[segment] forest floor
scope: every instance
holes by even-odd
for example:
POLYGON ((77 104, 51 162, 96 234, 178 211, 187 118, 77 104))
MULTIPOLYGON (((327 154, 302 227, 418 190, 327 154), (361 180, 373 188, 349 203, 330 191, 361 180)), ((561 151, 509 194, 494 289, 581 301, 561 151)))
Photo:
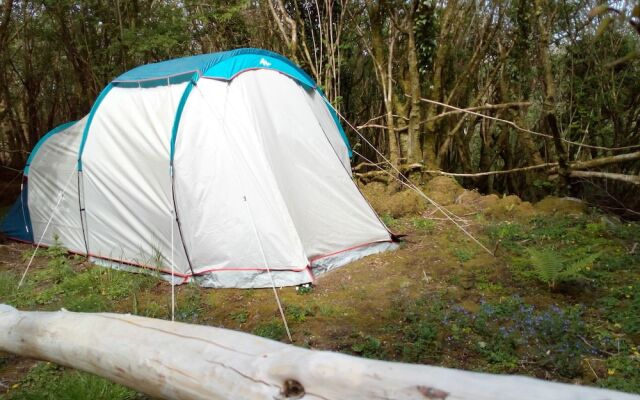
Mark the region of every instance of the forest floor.
MULTIPOLYGON (((279 290, 295 345, 388 360, 439 365, 469 370, 528 375, 551 380, 577 383, 640 393, 640 224, 625 222, 586 207, 574 199, 548 198, 534 205, 513 196, 501 197, 464 190, 449 178, 435 178, 424 186, 425 192, 460 217, 457 221, 497 255, 490 255, 416 195, 372 183, 361 188, 391 230, 406 236, 399 250, 367 257, 319 277, 313 288, 283 288, 279 290)), ((40 250, 21 290, 15 288, 34 247, 8 242, 0 245, 0 301, 24 310, 104 311, 136 314, 157 318, 169 318, 170 286, 154 276, 121 272, 95 266, 56 247, 40 250)), ((190 284, 177 287, 177 320, 244 331, 287 342, 272 290, 203 289, 190 284)), ((5 399, 144 399, 143 395, 93 376, 50 364, 0 353, 0 392, 5 399)))

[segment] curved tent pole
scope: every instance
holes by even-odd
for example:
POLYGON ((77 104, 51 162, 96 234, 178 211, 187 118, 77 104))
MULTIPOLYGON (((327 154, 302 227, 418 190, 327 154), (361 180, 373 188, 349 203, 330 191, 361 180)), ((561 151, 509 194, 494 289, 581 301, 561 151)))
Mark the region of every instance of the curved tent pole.
POLYGON ((110 90, 114 87, 114 83, 109 83, 102 91, 98 97, 96 101, 92 107, 88 116, 86 124, 83 131, 80 145, 78 153, 77 168, 78 171, 82 171, 82 157, 84 149, 88 136, 90 128, 96 113, 100 105, 110 90))
POLYGON ((82 156, 92 122, 97 111, 100 105, 106 96, 113 87, 113 83, 109 83, 102 91, 92 107, 87 119, 87 121, 83 131, 80 146, 78 152, 77 168, 78 180, 78 192, 80 221, 83 233, 83 238, 85 246, 86 256, 88 259, 90 252, 89 253, 88 237, 88 225, 85 229, 86 224, 85 215, 85 205, 83 201, 84 197, 84 185, 82 165, 82 156))
POLYGON ((29 174, 30 166, 39 150, 49 138, 69 128, 79 121, 71 121, 60 125, 56 127, 44 135, 36 144, 32 151, 31 151, 26 163, 23 174, 27 177, 29 174))
MULTIPOLYGON (((30 231, 31 221, 28 222, 27 219, 28 203, 26 206, 27 211, 25 211, 25 200, 24 202, 25 191, 28 190, 28 184, 26 185, 28 179, 27 175, 23 172, 23 178, 21 183, 20 194, 20 203, 22 214, 23 220, 25 227, 26 232, 32 234, 30 231)), ((28 193, 27 194, 28 197, 28 193)))
MULTIPOLYGON (((60 125, 49 131, 44 136, 40 138, 33 149, 30 153, 23 170, 21 171, 22 175, 22 179, 20 191, 20 204, 21 212, 26 232, 30 235, 32 230, 31 226, 31 222, 27 220, 28 204, 25 204, 25 196, 28 196, 28 177, 31 163, 33 162, 38 151, 47 140, 54 135, 74 125, 78 121, 71 121, 60 125)), ((17 176, 12 179, 13 182, 17 176)))
POLYGON ((188 98, 194 86, 196 86, 199 78, 201 74, 195 73, 190 80, 185 89, 179 102, 174 119, 172 130, 170 148, 170 168, 171 190, 173 205, 173 211, 180 239, 191 274, 195 277, 195 273, 192 264, 184 238, 181 224, 177 208, 177 204, 175 188, 174 159, 177 136, 180 121, 188 98))

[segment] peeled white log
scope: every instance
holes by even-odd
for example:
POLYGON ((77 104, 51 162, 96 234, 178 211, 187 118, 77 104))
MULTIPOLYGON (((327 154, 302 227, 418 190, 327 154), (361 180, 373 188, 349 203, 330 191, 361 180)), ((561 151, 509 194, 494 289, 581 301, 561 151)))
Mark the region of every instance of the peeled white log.
POLYGON ((477 400, 554 399, 561 400, 640 400, 640 396, 574 385, 555 383, 524 377, 484 374, 430 366, 405 364, 370 360, 335 353, 309 350, 230 330, 127 315, 61 312, 21 312, 9 306, 0 305, 0 350, 48 361, 93 373, 152 396, 167 399, 385 399, 477 400))

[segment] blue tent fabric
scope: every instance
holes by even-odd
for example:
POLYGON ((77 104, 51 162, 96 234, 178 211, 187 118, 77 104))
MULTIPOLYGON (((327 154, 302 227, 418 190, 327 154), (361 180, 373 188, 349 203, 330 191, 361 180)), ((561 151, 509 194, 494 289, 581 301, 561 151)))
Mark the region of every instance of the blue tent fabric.
POLYGON ((179 125, 186 102, 192 90, 196 83, 198 76, 194 76, 192 80, 188 84, 179 102, 175 117, 174 118, 174 123, 172 127, 172 131, 170 149, 170 164, 172 168, 173 163, 175 152, 175 148, 177 137, 178 129, 179 125))
POLYGON ((20 195, 10 208, 7 214, 0 225, 0 231, 4 233, 7 237, 33 243, 33 234, 29 211, 27 206, 28 202, 28 192, 27 188, 28 184, 25 182, 23 189, 20 195))
MULTIPOLYGON (((155 63, 143 65, 126 72, 113 80, 110 86, 127 87, 150 87, 185 82, 189 80, 194 83, 201 77, 230 81, 239 74, 248 70, 261 69, 268 69, 277 71, 294 79, 308 90, 317 89, 324 99, 328 102, 322 90, 318 88, 312 78, 303 70, 284 56, 267 50, 250 48, 244 48, 229 51, 192 56, 155 63)), ((331 106, 327 105, 330 112, 348 149, 349 158, 353 156, 351 146, 337 114, 331 106)), ((181 107, 175 117, 178 123, 182 111, 181 107)), ((190 89, 181 101, 181 105, 186 102, 190 89)), ((172 147, 175 140, 175 131, 172 135, 172 147)), ((91 121, 91 117, 85 129, 88 131, 91 121)), ((177 132, 177 123, 173 129, 177 132)), ((86 135, 82 136, 84 144, 86 135)), ((81 161, 79 161, 79 169, 81 169, 81 161)), ((96 110, 99 100, 94 107, 96 110)), ((81 145, 81 155, 83 146, 81 145)), ((173 156, 173 146, 171 152, 173 156)))
POLYGON ((237 75, 247 70, 262 69, 268 69, 277 71, 293 78, 308 89, 312 89, 316 86, 313 80, 302 70, 288 60, 265 52, 261 52, 254 54, 243 54, 223 60, 210 67, 204 72, 203 77, 226 80, 231 80, 237 75))
POLYGON ((229 80, 243 69, 254 68, 269 68, 278 70, 300 80, 300 82, 311 87, 316 87, 312 79, 301 69, 285 57, 273 52, 260 49, 245 48, 228 51, 192 56, 143 65, 128 71, 117 77, 113 82, 119 84, 128 82, 159 81, 170 79, 175 77, 197 73, 201 76, 212 70, 211 76, 229 80), (222 63, 224 67, 211 70, 216 66, 222 63), (270 65, 261 61, 264 57, 270 65), (236 60, 229 63, 224 62, 228 60, 236 60))

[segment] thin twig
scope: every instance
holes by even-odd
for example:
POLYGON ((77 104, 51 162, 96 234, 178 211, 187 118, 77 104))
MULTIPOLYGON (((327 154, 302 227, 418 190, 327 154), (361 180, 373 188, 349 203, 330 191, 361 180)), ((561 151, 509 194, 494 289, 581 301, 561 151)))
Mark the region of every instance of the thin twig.
POLYGON ((578 336, 586 345, 595 350, 601 353, 603 353, 611 356, 615 356, 615 354, 601 349, 597 348, 588 342, 583 336, 579 335, 578 336))
POLYGON ((598 381, 600 378, 592 367, 590 363, 588 358, 585 358, 586 361, 589 368, 596 378, 598 381))

